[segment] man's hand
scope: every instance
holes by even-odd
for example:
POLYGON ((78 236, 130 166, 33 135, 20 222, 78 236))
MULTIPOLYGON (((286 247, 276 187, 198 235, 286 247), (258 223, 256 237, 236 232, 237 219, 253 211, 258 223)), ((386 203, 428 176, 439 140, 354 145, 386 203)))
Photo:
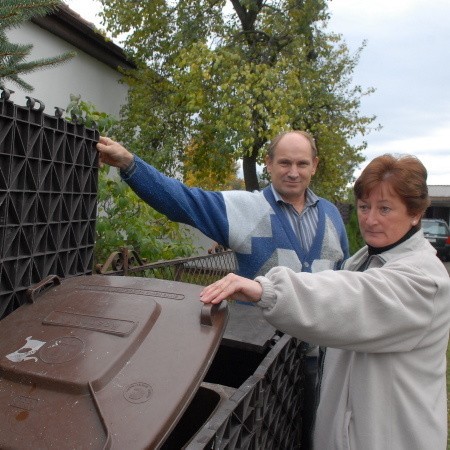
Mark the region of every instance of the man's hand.
POLYGON ((99 153, 99 159, 100 165, 105 164, 116 167, 123 170, 127 168, 131 163, 133 159, 133 154, 131 153, 120 144, 107 137, 101 136, 96 146, 99 153))
POLYGON ((251 302, 256 302, 260 300, 263 292, 261 286, 258 282, 233 274, 228 274, 227 276, 203 289, 200 295, 200 300, 205 303, 210 303, 217 304, 224 300, 237 300, 251 302))

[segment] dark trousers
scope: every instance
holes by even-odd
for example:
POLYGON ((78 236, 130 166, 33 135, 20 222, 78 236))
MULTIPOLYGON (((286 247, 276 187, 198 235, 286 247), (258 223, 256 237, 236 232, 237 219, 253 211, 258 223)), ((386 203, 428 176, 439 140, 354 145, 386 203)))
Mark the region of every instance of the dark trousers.
POLYGON ((312 449, 312 435, 316 406, 316 385, 318 369, 318 356, 310 356, 306 355, 304 363, 304 391, 302 414, 302 422, 301 445, 301 450, 308 450, 312 449))

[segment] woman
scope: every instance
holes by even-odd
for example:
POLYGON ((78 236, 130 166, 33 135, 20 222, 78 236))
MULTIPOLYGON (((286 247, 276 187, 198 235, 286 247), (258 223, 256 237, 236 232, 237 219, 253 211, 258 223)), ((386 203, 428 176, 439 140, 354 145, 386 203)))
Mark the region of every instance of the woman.
POLYGON ((356 182, 354 188, 360 230, 367 245, 345 262, 343 270, 314 273, 296 273, 285 267, 276 267, 254 281, 231 274, 203 290, 201 300, 206 303, 217 303, 225 299, 235 299, 256 302, 269 322, 280 330, 303 340, 326 347, 314 433, 314 448, 318 450, 333 449, 421 449, 445 449, 447 444, 446 356, 450 319, 450 281, 446 269, 436 256, 434 249, 423 236, 419 223, 429 203, 426 181, 427 173, 421 162, 413 156, 396 157, 384 154, 370 162, 356 182))

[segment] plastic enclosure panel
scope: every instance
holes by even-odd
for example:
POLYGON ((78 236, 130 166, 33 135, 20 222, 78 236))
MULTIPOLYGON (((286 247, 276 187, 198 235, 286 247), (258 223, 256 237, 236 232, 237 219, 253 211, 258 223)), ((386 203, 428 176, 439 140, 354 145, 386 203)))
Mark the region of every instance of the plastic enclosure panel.
POLYGON ((222 402, 184 449, 189 450, 209 449, 214 450, 261 449, 296 449, 300 448, 302 428, 303 379, 304 375, 303 367, 304 355, 301 349, 301 342, 285 334, 269 352, 254 373, 231 395, 229 399, 222 402))
POLYGON ((18 106, 2 96, 0 103, 0 319, 25 302, 25 290, 50 274, 65 277, 92 273, 98 186, 98 163, 95 145, 99 137, 98 131, 43 113, 43 108, 35 109, 33 100, 27 107, 18 106))

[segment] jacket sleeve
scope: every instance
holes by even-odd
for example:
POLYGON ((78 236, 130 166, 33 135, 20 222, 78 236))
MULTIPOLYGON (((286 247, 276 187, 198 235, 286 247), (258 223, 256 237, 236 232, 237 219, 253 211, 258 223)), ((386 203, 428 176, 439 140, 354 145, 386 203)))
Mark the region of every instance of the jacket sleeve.
POLYGON ((282 331, 305 341, 324 346, 364 352, 388 352, 407 351, 415 347, 427 332, 428 328, 436 313, 435 298, 438 288, 433 278, 417 267, 409 267, 406 271, 404 265, 398 263, 380 268, 370 269, 364 272, 340 271, 325 271, 313 274, 307 273, 296 273, 289 269, 281 267, 272 268, 265 277, 258 277, 257 281, 262 284, 264 294, 258 305, 262 308, 263 314, 272 325, 282 331))
POLYGON ((212 239, 228 248, 228 222, 223 195, 219 192, 206 191, 198 188, 189 188, 179 181, 164 175, 135 155, 136 167, 129 176, 122 173, 122 178, 133 190, 139 197, 159 212, 167 216, 170 220, 187 224, 193 226, 212 239))

